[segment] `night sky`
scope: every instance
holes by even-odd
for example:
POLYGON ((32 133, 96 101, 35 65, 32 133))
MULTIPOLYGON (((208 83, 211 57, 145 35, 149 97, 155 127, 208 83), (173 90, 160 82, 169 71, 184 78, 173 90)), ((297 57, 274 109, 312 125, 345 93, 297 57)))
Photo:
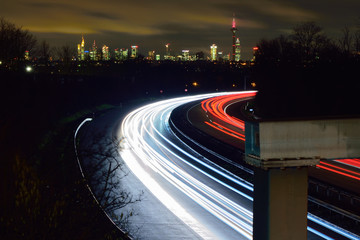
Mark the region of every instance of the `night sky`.
POLYGON ((82 33, 85 39, 85 49, 89 49, 95 39, 98 46, 107 45, 112 49, 117 48, 128 48, 132 45, 139 45, 140 52, 147 57, 148 50, 154 50, 162 55, 165 51, 165 44, 170 42, 173 55, 179 54, 182 49, 190 49, 191 53, 202 51, 208 54, 210 45, 214 43, 218 45, 218 50, 229 54, 232 42, 230 31, 233 13, 236 15, 237 35, 240 39, 242 47, 242 59, 250 59, 252 54, 252 47, 262 38, 273 38, 285 33, 289 33, 295 24, 307 21, 314 21, 323 28, 326 34, 335 39, 340 38, 342 29, 346 26, 354 30, 360 23, 360 0, 294 0, 290 1, 282 0, 273 1, 267 0, 127 0, 15 0, 6 1, 0 3, 0 16, 28 30, 36 35, 40 41, 45 40, 49 42, 51 46, 58 46, 68 44, 75 47, 81 40, 82 33))

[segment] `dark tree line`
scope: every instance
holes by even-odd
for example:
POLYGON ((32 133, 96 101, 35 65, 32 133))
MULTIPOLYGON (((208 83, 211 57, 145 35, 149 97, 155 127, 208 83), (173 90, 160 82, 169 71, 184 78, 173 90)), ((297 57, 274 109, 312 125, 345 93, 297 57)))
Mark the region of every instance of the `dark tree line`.
MULTIPOLYGON (((113 225, 112 225, 86 187, 86 181, 81 177, 76 161, 72 131, 77 124, 71 123, 54 129, 44 139, 36 153, 29 155, 20 150, 13 153, 8 150, 1 152, 2 166, 0 170, 1 175, 0 202, 0 233, 1 239, 129 239, 113 225)), ((96 181, 101 182, 97 187, 95 193, 105 193, 98 198, 103 208, 109 213, 118 210, 127 204, 135 202, 138 198, 133 197, 125 191, 119 191, 120 185, 114 186, 121 179, 110 178, 116 170, 120 170, 121 166, 120 162, 112 164, 110 168, 106 165, 109 161, 116 162, 113 154, 117 145, 110 145, 97 146, 101 143, 96 143, 91 151, 87 151, 87 157, 91 158, 100 165, 105 167, 103 171, 88 171, 87 176, 92 183, 96 181), (103 149, 105 152, 96 152, 103 149), (114 193, 115 189, 119 192, 114 193)), ((118 225, 125 226, 131 214, 124 213, 115 220, 118 225)), ((4 139, 0 139, 2 144, 4 139)))
POLYGON ((257 108, 257 113, 264 118, 324 116, 335 115, 350 115, 359 114, 359 109, 353 106, 358 101, 356 97, 360 89, 357 70, 360 66, 359 42, 360 30, 352 34, 348 28, 343 28, 343 37, 336 41, 326 36, 321 27, 312 22, 307 22, 296 25, 291 35, 283 35, 271 40, 262 39, 258 44, 258 50, 256 54, 256 64, 253 77, 257 84, 259 93, 255 101, 257 108))
POLYGON ((35 36, 28 31, 16 25, 1 17, 0 18, 0 60, 4 63, 8 65, 13 66, 25 60, 25 52, 28 51, 31 58, 36 58, 39 62, 43 63, 47 63, 52 55, 57 60, 63 61, 65 67, 68 67, 70 63, 72 58, 76 53, 75 48, 71 47, 66 44, 60 47, 51 47, 46 40, 38 41, 35 36))
POLYGON ((29 51, 33 49, 37 42, 36 38, 28 31, 23 29, 8 21, 3 18, 0 18, 0 60, 7 62, 11 62, 15 60, 24 60, 25 51, 29 51))

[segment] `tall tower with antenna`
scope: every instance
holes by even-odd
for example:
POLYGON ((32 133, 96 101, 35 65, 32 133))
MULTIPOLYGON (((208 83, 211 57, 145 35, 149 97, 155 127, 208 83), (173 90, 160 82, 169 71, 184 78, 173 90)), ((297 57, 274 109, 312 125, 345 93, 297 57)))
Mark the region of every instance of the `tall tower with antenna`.
POLYGON ((230 58, 231 61, 234 61, 235 59, 236 43, 236 33, 238 30, 236 27, 235 14, 233 14, 232 28, 230 29, 232 33, 232 52, 230 58))

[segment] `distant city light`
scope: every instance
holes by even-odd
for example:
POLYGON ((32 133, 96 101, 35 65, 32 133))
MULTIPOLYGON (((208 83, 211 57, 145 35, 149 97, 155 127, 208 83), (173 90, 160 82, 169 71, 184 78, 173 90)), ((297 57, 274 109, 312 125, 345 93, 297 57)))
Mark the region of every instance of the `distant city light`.
POLYGON ((25 70, 27 71, 25 72, 32 72, 33 70, 34 69, 30 66, 26 66, 25 70))
MULTIPOLYGON (((231 27, 232 37, 232 49, 231 53, 227 54, 223 54, 223 50, 218 52, 219 48, 215 43, 210 46, 210 56, 207 58, 201 50, 202 55, 195 54, 190 56, 190 50, 188 49, 181 50, 180 54, 173 53, 171 56, 170 43, 165 44, 166 50, 165 54, 163 56, 163 60, 167 60, 176 61, 176 60, 183 61, 208 60, 215 62, 217 61, 226 62, 240 62, 241 50, 240 39, 235 37, 238 30, 236 27, 236 19, 234 13, 231 27)), ((122 61, 129 59, 136 59, 140 56, 142 56, 139 51, 139 46, 134 44, 130 45, 130 49, 119 48, 115 48, 112 50, 114 54, 113 57, 110 53, 110 48, 105 45, 101 48, 99 50, 94 39, 92 46, 91 45, 89 49, 85 49, 85 39, 83 34, 81 37, 81 42, 77 44, 77 53, 72 60, 75 61, 83 61, 87 60, 94 61, 108 61, 112 59, 117 62, 122 61)), ((150 50, 148 57, 144 57, 144 59, 152 61, 154 60, 161 61, 162 59, 159 54, 155 54, 155 50, 150 50)), ((30 61, 29 51, 25 51, 25 59, 30 61)))
POLYGON ((210 47, 210 57, 211 61, 216 61, 217 59, 217 46, 216 44, 212 44, 210 47))

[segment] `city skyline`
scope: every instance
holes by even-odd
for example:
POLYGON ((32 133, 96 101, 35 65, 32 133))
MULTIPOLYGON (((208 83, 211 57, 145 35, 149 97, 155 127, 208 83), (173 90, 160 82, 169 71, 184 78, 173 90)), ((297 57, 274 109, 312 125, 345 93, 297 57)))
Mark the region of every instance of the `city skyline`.
MULTIPOLYGON (((252 49, 261 38, 272 38, 282 34, 289 33, 296 24, 307 21, 314 21, 320 25, 329 36, 336 39, 340 37, 342 28, 346 26, 353 30, 359 23, 359 12, 360 2, 356 0, 347 0, 340 2, 320 0, 315 2, 309 1, 290 1, 281 0, 274 2, 259 0, 255 2, 229 0, 225 1, 201 0, 195 2, 186 0, 173 2, 158 0, 149 2, 145 1, 135 2, 121 2, 110 0, 99 2, 72 1, 66 0, 60 1, 52 1, 32 0, 24 2, 19 0, 1 3, 0 16, 28 30, 41 40, 46 40, 52 46, 60 46, 66 44, 73 46, 79 42, 79 36, 84 35, 88 39, 96 40, 99 46, 106 45, 114 48, 136 45, 141 46, 140 52, 145 55, 152 50, 158 50, 160 55, 164 55, 166 50, 163 46, 170 43, 173 51, 179 52, 183 49, 188 49, 192 52, 204 51, 208 56, 210 52, 210 46, 214 43, 225 53, 231 52, 231 40, 229 36, 229 29, 234 12, 237 19, 236 25, 241 43, 241 59, 250 60, 252 56, 252 49)), ((92 44, 88 41, 88 46, 92 44)))
MULTIPOLYGON (((117 60, 121 60, 132 59, 136 58, 140 55, 146 56, 139 50, 139 46, 135 45, 131 45, 131 55, 128 54, 129 48, 121 46, 122 47, 113 47, 112 51, 113 53, 112 57, 110 52, 109 47, 104 44, 102 48, 102 51, 98 52, 96 44, 96 40, 94 40, 93 46, 86 51, 85 44, 84 35, 82 35, 81 42, 77 44, 77 60, 83 61, 87 58, 92 61, 103 60, 110 60, 111 58, 117 60), (104 47, 106 50, 105 52, 104 47)), ((238 29, 236 27, 236 18, 234 12, 230 29, 232 34, 232 47, 231 52, 227 53, 223 53, 222 49, 217 50, 217 46, 214 42, 210 47, 209 56, 203 56, 202 59, 205 60, 215 61, 220 60, 233 61, 237 62, 241 61, 241 47, 240 40, 237 36, 238 29)), ((147 58, 150 60, 175 60, 180 58, 183 60, 198 60, 196 55, 200 52, 204 55, 206 54, 203 51, 195 52, 190 53, 190 49, 182 49, 181 52, 171 52, 169 42, 165 46, 165 52, 161 58, 161 54, 157 54, 159 49, 149 50, 147 58)))

